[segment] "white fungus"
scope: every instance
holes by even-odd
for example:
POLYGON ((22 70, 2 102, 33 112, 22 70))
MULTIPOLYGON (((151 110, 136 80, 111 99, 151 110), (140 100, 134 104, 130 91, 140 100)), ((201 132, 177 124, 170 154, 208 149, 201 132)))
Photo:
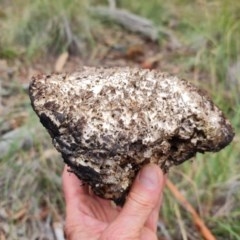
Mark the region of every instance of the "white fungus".
POLYGON ((96 194, 107 199, 112 199, 119 204, 123 203, 134 178, 141 167, 150 162, 158 164, 166 173, 171 165, 177 165, 192 157, 198 152, 217 151, 229 144, 234 135, 231 125, 225 118, 222 113, 205 94, 190 83, 173 76, 155 71, 125 68, 102 68, 84 67, 78 72, 67 74, 54 74, 46 76, 42 75, 34 77, 30 87, 30 96, 33 108, 52 137, 54 146, 61 152, 64 160, 78 177, 90 185, 96 194))

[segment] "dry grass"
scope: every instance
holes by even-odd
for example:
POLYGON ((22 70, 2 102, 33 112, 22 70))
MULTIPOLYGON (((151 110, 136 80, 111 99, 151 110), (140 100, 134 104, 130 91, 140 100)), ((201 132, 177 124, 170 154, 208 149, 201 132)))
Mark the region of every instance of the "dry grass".
MULTIPOLYGON (((217 239, 240 240, 240 191, 240 164, 239 137, 240 130, 239 89, 238 82, 228 75, 229 68, 239 61, 240 43, 240 23, 239 19, 240 3, 234 0, 212 1, 194 1, 182 0, 164 1, 160 0, 138 1, 121 0, 120 6, 153 20, 160 29, 169 29, 182 45, 177 48, 171 45, 168 38, 160 30, 159 41, 159 48, 164 57, 158 67, 163 70, 170 70, 189 79, 205 88, 230 119, 236 132, 236 136, 232 144, 219 153, 199 155, 191 162, 186 163, 170 172, 169 177, 202 217, 217 239)), ((60 221, 63 217, 64 204, 61 192, 61 181, 62 161, 60 157, 52 147, 49 136, 41 126, 31 109, 27 94, 22 88, 18 78, 21 74, 22 64, 16 70, 16 75, 7 74, 0 77, 3 88, 7 89, 11 93, 2 97, 0 109, 4 114, 0 116, 0 143, 4 132, 12 129, 12 120, 19 113, 25 113, 24 121, 19 125, 29 131, 30 138, 19 147, 19 140, 11 143, 11 147, 6 155, 0 158, 0 230, 6 233, 8 239, 35 239, 40 236, 52 239, 48 228, 52 222, 60 221)), ((8 60, 9 66, 13 66, 20 61, 31 63, 34 56, 35 61, 40 57, 58 54, 63 51, 76 49, 73 43, 69 41, 66 24, 66 19, 74 36, 85 51, 85 59, 92 48, 91 55, 97 48, 98 38, 94 38, 96 32, 106 28, 105 34, 112 28, 127 33, 113 25, 88 15, 86 11, 88 5, 97 1, 35 1, 25 0, 17 1, 16 6, 10 1, 1 0, 0 26, 3 30, 0 39, 0 57, 8 60), (102 28, 94 29, 96 24, 102 28)), ((195 227, 190 216, 176 201, 166 188, 164 202, 161 214, 162 218, 161 226, 165 226, 162 234, 167 239, 202 239, 195 227)), ((118 36, 113 34, 110 39, 114 41, 118 36)))

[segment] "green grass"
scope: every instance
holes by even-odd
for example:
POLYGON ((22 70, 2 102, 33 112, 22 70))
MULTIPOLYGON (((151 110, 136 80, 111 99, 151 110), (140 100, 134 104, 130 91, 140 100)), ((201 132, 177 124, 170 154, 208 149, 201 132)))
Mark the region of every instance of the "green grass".
MULTIPOLYGON (((240 126, 239 89, 228 80, 227 73, 229 66, 239 60, 240 46, 240 23, 239 18, 240 2, 233 0, 198 1, 180 0, 167 1, 159 0, 135 1, 121 0, 119 6, 150 19, 161 29, 171 30, 183 46, 178 49, 166 50, 170 40, 159 33, 159 46, 161 51, 165 52, 169 67, 179 67, 181 74, 206 89, 218 105, 230 119, 236 134, 234 141, 226 148, 218 153, 199 154, 192 162, 188 162, 170 171, 169 177, 197 210, 217 239, 240 240, 240 190, 240 157, 239 142, 240 126)), ((0 58, 11 59, 11 63, 18 59, 25 59, 29 61, 43 57, 55 55, 71 48, 64 25, 65 18, 68 22, 72 32, 77 39, 92 48, 85 47, 88 53, 94 46, 94 29, 99 25, 103 29, 112 26, 88 15, 86 8, 91 5, 104 4, 108 1, 70 1, 66 0, 42 1, 19 0, 14 6, 7 1, 1 1, 0 22, 1 33, 0 40, 0 58)), ((62 161, 59 155, 55 154, 48 136, 38 122, 29 105, 23 104, 20 109, 30 112, 26 126, 30 129, 40 129, 34 137, 33 147, 27 151, 12 149, 8 156, 0 160, 0 187, 1 191, 0 200, 0 208, 8 208, 12 211, 16 211, 27 202, 30 202, 29 214, 36 215, 42 205, 47 205, 53 217, 55 212, 63 213, 64 205, 61 193, 61 179, 62 161)), ((186 232, 189 236, 194 233, 195 239, 202 239, 195 227, 190 215, 179 205, 166 188, 164 202, 161 214, 163 220, 170 235, 174 240, 183 239, 180 235, 180 219, 186 232)), ((15 222, 9 222, 14 230, 15 222)), ((19 90, 16 94, 25 94, 19 90)))
POLYGON ((196 68, 199 70, 204 70, 209 72, 209 80, 213 87, 220 83, 226 81, 226 73, 228 65, 237 60, 239 57, 240 42, 236 39, 240 39, 240 23, 238 14, 240 7, 240 2, 232 0, 214 1, 187 1, 182 0, 164 1, 153 0, 144 2, 142 1, 132 1, 122 0, 122 6, 130 9, 135 12, 151 19, 160 27, 164 26, 173 30, 176 35, 190 49, 194 52, 188 57, 184 56, 177 59, 176 64, 184 65, 186 63, 189 68, 196 68))
MULTIPOLYGON (((67 50, 71 45, 74 38, 77 42, 81 42, 82 40, 90 38, 89 18, 86 14, 87 1, 82 0, 80 1, 75 0, 69 1, 65 0, 57 1, 38 0, 34 1, 26 0, 21 0, 16 2, 14 7, 9 8, 5 7, 5 21, 2 27, 6 34, 2 35, 2 44, 10 45, 15 53, 22 53, 28 57, 32 58, 41 57, 48 53, 55 54, 67 50)), ((13 50, 9 50, 10 54, 13 50)), ((5 55, 8 54, 4 52, 5 55)))
MULTIPOLYGON (((61 189, 61 175, 63 167, 63 162, 60 156, 56 151, 52 149, 50 138, 41 125, 33 112, 31 111, 28 121, 25 125, 25 128, 29 130, 29 135, 33 141, 33 145, 31 149, 24 150, 18 147, 14 152, 14 148, 12 148, 8 155, 4 156, 0 161, 1 170, 0 171, 0 209, 7 211, 9 215, 6 220, 1 222, 4 227, 4 224, 8 226, 6 234, 7 239, 18 239, 22 236, 22 239, 28 239, 33 236, 41 236, 43 233, 44 225, 48 226, 45 218, 52 220, 49 223, 61 220, 59 217, 64 215, 64 204, 61 189), (15 219, 14 216, 24 208, 27 209, 23 218, 15 219), (48 212, 46 217, 41 219, 41 212, 43 208, 47 208, 48 212), (40 220, 42 220, 43 224, 40 224, 40 220)), ((16 138, 16 143, 12 145, 18 145, 16 138)), ((30 111, 30 106, 27 107, 30 111)))
MULTIPOLYGON (((217 239, 240 239, 239 229, 240 209, 240 194, 239 190, 240 184, 240 169, 239 165, 240 161, 239 140, 239 128, 240 110, 239 109, 233 114, 232 123, 236 132, 236 138, 231 144, 219 153, 214 153, 198 154, 196 158, 193 162, 188 162, 172 170, 169 175, 171 180, 175 183, 188 200, 198 211, 209 227, 216 236, 218 236, 217 239), (232 204, 226 208, 225 212, 223 211, 222 215, 216 216, 215 215, 227 203, 232 204)), ((170 232, 178 239, 178 231, 172 230, 172 227, 178 225, 175 211, 173 207, 176 201, 168 191, 166 191, 165 199, 162 212, 162 215, 170 232)), ((185 213, 185 210, 181 209, 186 224, 190 224, 194 229, 194 224, 191 219, 190 215, 185 213)), ((189 226, 185 228, 187 232, 189 226)))

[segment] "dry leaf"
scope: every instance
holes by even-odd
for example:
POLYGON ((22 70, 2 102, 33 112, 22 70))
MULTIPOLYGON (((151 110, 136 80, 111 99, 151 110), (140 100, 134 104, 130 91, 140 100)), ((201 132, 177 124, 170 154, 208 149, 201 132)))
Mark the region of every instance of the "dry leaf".
POLYGON ((26 214, 28 209, 28 207, 26 204, 25 206, 11 216, 11 218, 13 221, 17 221, 22 219, 26 214))
POLYGON ((162 54, 158 54, 156 55, 151 57, 144 60, 141 65, 143 69, 151 69, 155 68, 158 63, 162 58, 162 54))
POLYGON ((61 54, 58 58, 55 64, 54 70, 57 72, 61 72, 63 69, 63 68, 67 61, 69 56, 69 53, 67 52, 65 52, 61 54))
POLYGON ((128 47, 126 53, 126 57, 129 59, 134 59, 144 54, 143 50, 143 46, 141 45, 132 45, 128 47))
POLYGON ((57 240, 63 240, 65 239, 64 235, 63 224, 60 222, 54 222, 53 225, 53 230, 55 234, 57 240))

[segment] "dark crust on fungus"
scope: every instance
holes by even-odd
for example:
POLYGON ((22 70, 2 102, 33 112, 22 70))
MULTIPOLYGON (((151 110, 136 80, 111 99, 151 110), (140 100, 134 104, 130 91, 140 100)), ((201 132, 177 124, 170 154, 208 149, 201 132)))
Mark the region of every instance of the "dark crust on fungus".
POLYGON ((166 173, 172 165, 177 165, 194 156, 197 152, 218 151, 227 145, 232 141, 234 134, 230 124, 223 114, 203 92, 188 82, 167 74, 154 71, 125 68, 85 68, 78 72, 67 74, 38 75, 32 79, 29 91, 32 105, 40 120, 51 136, 55 147, 61 153, 64 160, 71 168, 74 173, 84 182, 90 185, 95 194, 101 197, 114 200, 119 205, 123 204, 133 180, 141 167, 148 163, 157 163, 166 173))

